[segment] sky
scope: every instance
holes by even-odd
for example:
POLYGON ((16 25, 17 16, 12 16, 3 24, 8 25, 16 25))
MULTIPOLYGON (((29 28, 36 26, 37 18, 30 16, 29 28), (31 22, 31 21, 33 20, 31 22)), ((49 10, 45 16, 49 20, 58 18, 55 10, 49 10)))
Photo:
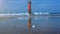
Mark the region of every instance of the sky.
MULTIPOLYGON (((28 0, 0 0, 0 13, 17 13, 28 12, 28 0)), ((52 13, 50 12, 55 13, 60 13, 60 0, 31 0, 32 4, 31 7, 32 5, 32 13, 35 12, 49 12, 52 13)))

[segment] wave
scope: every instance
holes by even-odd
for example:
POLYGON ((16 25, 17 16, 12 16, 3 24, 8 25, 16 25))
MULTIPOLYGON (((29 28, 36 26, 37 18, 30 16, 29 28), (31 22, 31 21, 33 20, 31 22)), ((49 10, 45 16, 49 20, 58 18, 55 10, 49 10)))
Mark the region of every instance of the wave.
MULTIPOLYGON (((0 16, 6 16, 10 15, 14 16, 15 15, 20 16, 21 14, 21 16, 25 15, 29 16, 29 14, 27 13, 9 13, 5 14, 4 13, 0 14, 0 16)), ((49 15, 49 13, 47 12, 43 13, 41 12, 37 13, 39 12, 35 12, 31 14, 34 15, 49 15)))

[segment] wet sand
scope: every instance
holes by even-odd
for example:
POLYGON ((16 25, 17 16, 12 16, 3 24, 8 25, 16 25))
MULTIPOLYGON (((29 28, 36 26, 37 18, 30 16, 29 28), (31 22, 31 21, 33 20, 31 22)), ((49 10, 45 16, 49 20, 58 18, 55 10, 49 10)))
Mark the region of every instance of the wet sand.
POLYGON ((58 16, 42 16, 38 17, 21 17, 13 19, 5 19, 1 20, 0 18, 0 34, 60 34, 60 17, 58 16))

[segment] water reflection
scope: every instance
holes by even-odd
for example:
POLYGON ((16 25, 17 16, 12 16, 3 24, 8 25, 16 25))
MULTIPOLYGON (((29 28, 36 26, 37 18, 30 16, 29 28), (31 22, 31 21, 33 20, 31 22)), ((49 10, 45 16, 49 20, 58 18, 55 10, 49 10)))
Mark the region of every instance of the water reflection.
POLYGON ((28 21, 28 28, 31 29, 31 16, 28 21))
POLYGON ((32 22, 31 24, 32 17, 31 16, 28 20, 28 24, 29 34, 32 34, 32 28, 31 30, 32 26, 32 22))
POLYGON ((24 25, 23 28, 20 28, 20 33, 23 34, 32 34, 32 22, 31 24, 32 17, 29 17, 27 21, 28 23, 25 24, 27 25, 25 29, 24 25))

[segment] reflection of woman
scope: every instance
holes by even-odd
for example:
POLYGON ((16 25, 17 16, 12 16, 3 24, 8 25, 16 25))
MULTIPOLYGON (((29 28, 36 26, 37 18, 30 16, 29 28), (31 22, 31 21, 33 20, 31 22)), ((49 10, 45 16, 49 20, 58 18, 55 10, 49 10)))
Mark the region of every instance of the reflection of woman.
POLYGON ((31 26, 31 18, 29 18, 28 23, 28 27, 30 30, 31 26))
POLYGON ((24 29, 21 29, 20 32, 22 34, 32 34, 31 23, 31 16, 28 20, 28 30, 24 29))
POLYGON ((31 23, 31 16, 28 21, 28 22, 29 34, 32 34, 31 23))

